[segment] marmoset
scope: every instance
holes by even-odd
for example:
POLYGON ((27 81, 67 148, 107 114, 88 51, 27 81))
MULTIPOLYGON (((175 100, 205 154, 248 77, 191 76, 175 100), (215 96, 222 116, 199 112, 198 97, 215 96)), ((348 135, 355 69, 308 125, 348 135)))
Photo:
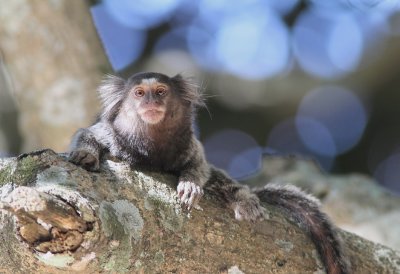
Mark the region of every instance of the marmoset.
POLYGON ((293 221, 308 233, 319 251, 328 273, 348 273, 347 264, 342 251, 340 241, 335 229, 318 207, 318 201, 294 187, 267 186, 261 190, 253 191, 229 177, 225 172, 210 165, 206 160, 203 147, 194 134, 193 125, 197 109, 205 105, 201 89, 191 81, 179 75, 172 77, 153 72, 136 73, 126 80, 115 76, 108 76, 98 88, 103 107, 97 122, 90 127, 78 130, 72 140, 70 148, 70 161, 90 171, 97 171, 100 167, 100 161, 108 154, 127 162, 133 167, 149 169, 171 173, 178 177, 177 192, 182 204, 189 209, 197 207, 204 190, 210 191, 225 204, 233 209, 236 219, 241 220, 256 221, 263 218, 265 211, 260 201, 277 206, 291 217, 293 221))

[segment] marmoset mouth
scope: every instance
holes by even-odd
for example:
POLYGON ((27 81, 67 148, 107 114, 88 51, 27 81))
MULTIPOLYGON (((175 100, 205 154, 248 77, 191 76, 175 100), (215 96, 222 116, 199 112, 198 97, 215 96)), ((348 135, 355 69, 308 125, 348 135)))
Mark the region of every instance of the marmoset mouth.
POLYGON ((155 124, 159 122, 163 119, 165 113, 166 112, 158 109, 149 109, 143 112, 142 111, 141 117, 146 123, 155 124))

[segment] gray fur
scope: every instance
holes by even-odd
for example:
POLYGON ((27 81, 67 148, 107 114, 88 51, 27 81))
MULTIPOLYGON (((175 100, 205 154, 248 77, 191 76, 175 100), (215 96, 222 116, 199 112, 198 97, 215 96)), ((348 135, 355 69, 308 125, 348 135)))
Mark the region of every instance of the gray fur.
POLYGON ((265 209, 261 205, 259 199, 256 194, 252 193, 248 187, 248 186, 240 184, 231 178, 222 170, 215 167, 211 166, 211 171, 210 178, 204 188, 207 191, 215 195, 216 198, 220 200, 229 207, 234 210, 235 216, 236 219, 241 220, 256 221, 256 220, 264 217, 265 209))
POLYGON ((196 206, 203 194, 203 189, 211 193, 234 211, 236 219, 254 221, 263 218, 265 210, 261 205, 260 201, 277 206, 290 216, 297 224, 309 234, 319 251, 328 273, 349 273, 342 251, 339 238, 335 230, 326 217, 319 209, 317 200, 294 187, 269 186, 254 192, 230 178, 225 172, 210 165, 206 161, 202 146, 193 133, 193 121, 198 107, 205 106, 202 94, 196 85, 178 75, 171 78, 162 74, 149 72, 136 74, 126 80, 113 76, 108 76, 103 82, 99 89, 103 110, 98 122, 88 128, 78 130, 72 141, 70 149, 70 161, 90 171, 99 170, 99 162, 108 154, 128 162, 132 167, 149 169, 172 173, 178 176, 177 191, 183 205, 189 209, 196 206), (144 78, 149 84, 153 78, 157 83, 168 86, 168 96, 157 96, 153 87, 144 85, 147 94, 140 99, 134 97, 134 89, 142 86, 144 78), (146 104, 165 110, 163 118, 159 122, 147 123, 140 112, 146 104))
POLYGON ((182 203, 189 208, 196 206, 203 193, 203 188, 210 189, 218 186, 229 207, 234 210, 236 218, 254 221, 263 216, 263 210, 256 195, 251 193, 247 186, 241 185, 233 181, 224 173, 210 166, 205 159, 203 147, 193 133, 193 121, 197 108, 204 105, 203 97, 197 85, 179 75, 171 78, 157 73, 140 73, 133 76, 126 81, 119 77, 109 76, 105 79, 99 89, 103 109, 99 121, 87 129, 81 129, 75 134, 70 149, 70 161, 91 171, 99 170, 99 162, 108 153, 131 164, 132 167, 150 169, 172 173, 178 176, 179 185, 177 189, 182 203), (159 123, 155 125, 148 124, 142 120, 131 98, 131 90, 144 79, 154 79, 169 86, 171 90, 169 97, 158 103, 166 105, 166 113, 164 119, 159 123))

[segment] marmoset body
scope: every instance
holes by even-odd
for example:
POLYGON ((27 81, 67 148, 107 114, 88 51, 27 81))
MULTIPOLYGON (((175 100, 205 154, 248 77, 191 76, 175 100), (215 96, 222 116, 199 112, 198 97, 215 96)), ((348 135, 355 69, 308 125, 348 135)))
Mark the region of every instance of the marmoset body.
POLYGON ((225 172, 210 165, 206 160, 202 146, 194 134, 193 123, 197 108, 205 105, 201 91, 195 84, 179 75, 171 77, 158 73, 148 72, 135 74, 126 80, 115 76, 110 76, 105 79, 99 89, 103 107, 101 114, 97 122, 88 128, 78 130, 73 139, 70 149, 70 161, 90 171, 97 171, 100 167, 100 160, 108 154, 125 161, 135 168, 143 168, 172 173, 178 177, 177 192, 182 204, 189 209, 197 206, 204 189, 213 192, 217 198, 234 210, 235 218, 239 220, 257 221, 263 217, 265 209, 261 205, 260 200, 278 207, 291 217, 298 225, 308 233, 319 251, 328 273, 348 273, 346 261, 341 249, 340 241, 334 228, 323 213, 319 210, 317 201, 294 187, 267 186, 261 190, 253 191, 230 178, 225 172))

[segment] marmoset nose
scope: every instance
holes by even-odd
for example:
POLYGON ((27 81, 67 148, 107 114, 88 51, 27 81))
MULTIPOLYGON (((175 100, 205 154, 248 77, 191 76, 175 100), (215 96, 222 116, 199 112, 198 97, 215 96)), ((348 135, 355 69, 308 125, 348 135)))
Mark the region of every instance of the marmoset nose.
POLYGON ((159 98, 156 98, 156 96, 150 92, 148 93, 146 93, 144 100, 145 106, 148 107, 152 106, 157 107, 158 107, 162 104, 161 103, 159 98))
POLYGON ((160 103, 155 100, 150 98, 150 99, 145 98, 147 99, 141 104, 141 108, 144 110, 159 109, 161 105, 160 103))
POLYGON ((152 92, 146 92, 144 100, 144 102, 146 105, 151 104, 153 104, 155 100, 154 99, 153 94, 152 96, 152 92))

